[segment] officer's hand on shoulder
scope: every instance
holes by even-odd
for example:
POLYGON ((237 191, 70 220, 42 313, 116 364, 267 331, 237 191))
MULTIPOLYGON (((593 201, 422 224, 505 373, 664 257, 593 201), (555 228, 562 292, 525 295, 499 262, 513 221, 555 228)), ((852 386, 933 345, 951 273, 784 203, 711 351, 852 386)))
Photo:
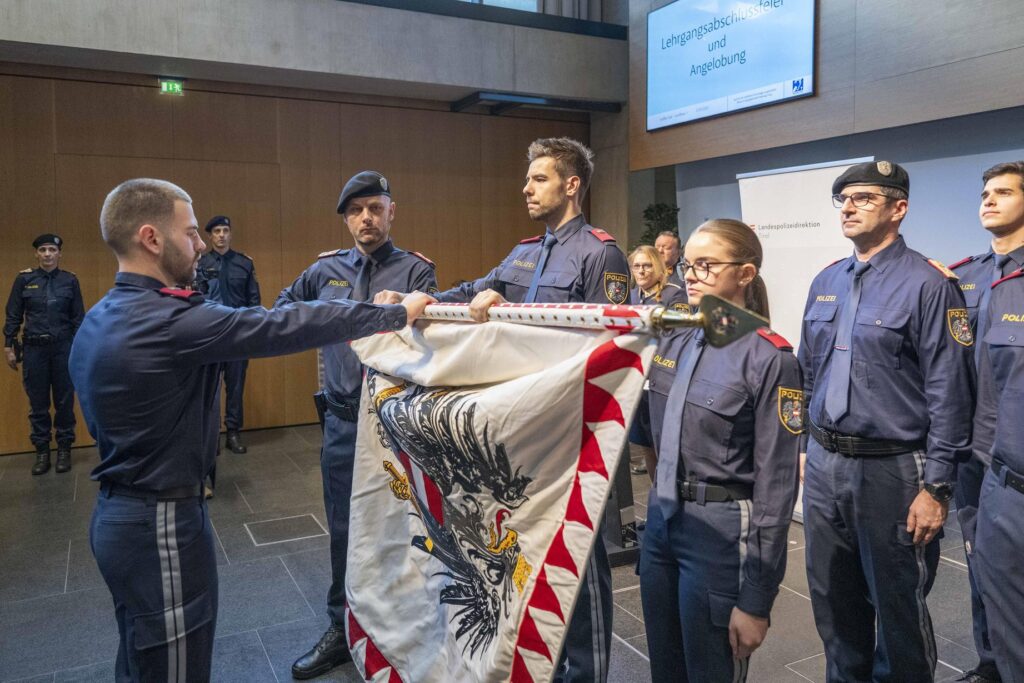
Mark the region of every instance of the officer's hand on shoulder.
POLYGON ((488 310, 492 305, 508 302, 496 291, 489 288, 478 293, 471 302, 469 307, 470 315, 474 321, 482 323, 488 321, 488 310))
POLYGON ((379 305, 401 304, 405 296, 405 294, 389 290, 382 290, 374 296, 372 303, 379 305))
POLYGON ((406 308, 407 314, 407 324, 412 325, 417 318, 423 313, 427 305, 438 303, 435 298, 423 292, 416 291, 407 295, 401 300, 401 304, 406 308))
POLYGON ((15 350, 11 347, 4 347, 4 349, 7 365, 13 370, 17 370, 17 358, 15 350))

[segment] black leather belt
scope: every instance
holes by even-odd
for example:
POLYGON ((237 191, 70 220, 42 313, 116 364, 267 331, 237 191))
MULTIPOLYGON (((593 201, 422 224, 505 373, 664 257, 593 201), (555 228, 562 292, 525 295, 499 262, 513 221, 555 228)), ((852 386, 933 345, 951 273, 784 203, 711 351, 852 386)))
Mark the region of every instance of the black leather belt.
POLYGON ((116 495, 148 500, 162 501, 187 499, 201 496, 203 492, 203 484, 165 489, 157 491, 107 482, 101 482, 101 491, 108 496, 116 495))
POLYGON ((337 397, 325 391, 323 394, 327 409, 339 419, 353 423, 358 422, 359 414, 359 399, 337 397))
POLYGON ((1016 473, 999 460, 993 459, 991 467, 994 474, 998 477, 1000 484, 1010 487, 1020 493, 1024 494, 1024 476, 1016 473))
POLYGON ((24 345, 39 346, 48 345, 57 341, 57 337, 47 334, 43 335, 24 335, 22 340, 24 345))
POLYGON ((926 445, 924 441, 913 441, 909 442, 858 437, 821 429, 811 421, 809 424, 811 436, 827 451, 851 457, 881 457, 901 454, 925 449, 926 445))
POLYGON ((696 502, 702 505, 706 502, 724 502, 752 499, 753 487, 742 485, 720 485, 688 480, 677 482, 678 493, 680 501, 696 502))

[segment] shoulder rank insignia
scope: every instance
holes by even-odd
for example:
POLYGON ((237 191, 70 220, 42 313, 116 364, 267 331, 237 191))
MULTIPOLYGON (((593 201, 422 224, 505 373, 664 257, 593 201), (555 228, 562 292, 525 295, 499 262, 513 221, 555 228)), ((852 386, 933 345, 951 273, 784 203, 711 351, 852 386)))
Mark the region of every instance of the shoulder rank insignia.
POLYGON ((965 265, 974 261, 978 257, 974 256, 969 256, 967 257, 947 266, 950 270, 954 270, 959 267, 965 265))
POLYGON ((158 290, 161 294, 188 301, 197 303, 202 300, 202 295, 199 291, 179 288, 165 287, 158 290))
POLYGON ((20 271, 18 271, 22 274, 27 274, 33 272, 33 269, 31 268, 27 268, 20 271))
POLYGON ((608 243, 615 243, 615 238, 611 235, 602 229, 598 228, 594 228, 590 230, 590 233, 603 242, 608 243))
POLYGON ((332 256, 339 254, 343 250, 339 249, 334 250, 326 251, 318 254, 317 258, 320 259, 332 256))
POLYGON ((604 289, 607 299, 612 303, 618 305, 624 304, 628 296, 628 277, 624 274, 609 272, 604 272, 604 289))
POLYGON ((417 257, 426 263, 433 268, 436 267, 434 262, 419 252, 414 251, 410 251, 411 254, 417 257))
POLYGON ((934 259, 927 259, 928 263, 941 273, 948 279, 958 280, 960 278, 955 273, 942 263, 934 259))
POLYGON ((778 414, 781 423, 786 430, 793 434, 801 434, 804 428, 803 415, 803 391, 799 389, 780 387, 778 389, 778 414))
POLYGON ((255 260, 250 256, 244 253, 240 252, 236 252, 236 253, 250 261, 251 261, 255 260))
POLYGON ((965 346, 971 346, 974 342, 974 338, 969 319, 967 308, 956 308, 947 310, 947 326, 951 335, 955 341, 965 346))
POLYGON ((782 336, 766 327, 762 327, 757 330, 758 335, 773 344, 777 348, 781 350, 787 350, 791 351, 793 348, 791 344, 782 336))
POLYGON ((520 241, 519 244, 525 244, 539 242, 543 239, 544 235, 539 235, 527 238, 520 241))
POLYGON ((1003 282, 1023 276, 1024 276, 1024 269, 1019 269, 1005 276, 994 282, 991 286, 993 288, 995 287, 1003 282))

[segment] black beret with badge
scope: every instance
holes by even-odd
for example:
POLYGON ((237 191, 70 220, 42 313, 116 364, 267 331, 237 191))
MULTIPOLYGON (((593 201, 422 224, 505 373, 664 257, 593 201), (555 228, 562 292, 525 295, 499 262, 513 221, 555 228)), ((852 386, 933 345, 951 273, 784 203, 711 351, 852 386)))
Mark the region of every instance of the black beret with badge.
POLYGON ((832 194, 839 194, 847 185, 871 185, 883 187, 890 187, 902 190, 909 195, 909 176, 905 169, 897 164, 887 161, 877 161, 858 164, 852 166, 842 173, 834 182, 832 186, 832 194))
POLYGON ((217 215, 210 219, 204 228, 205 232, 210 233, 214 228, 222 225, 231 228, 231 223, 229 217, 221 215, 217 215))
POLYGON ((347 202, 354 198, 385 195, 391 198, 390 185, 387 179, 381 174, 374 171, 362 171, 347 181, 339 197, 337 212, 343 215, 347 202))
POLYGON ((61 237, 55 234, 47 233, 38 236, 32 243, 33 248, 37 249, 46 244, 52 244, 56 246, 58 250, 62 249, 63 241, 61 237))

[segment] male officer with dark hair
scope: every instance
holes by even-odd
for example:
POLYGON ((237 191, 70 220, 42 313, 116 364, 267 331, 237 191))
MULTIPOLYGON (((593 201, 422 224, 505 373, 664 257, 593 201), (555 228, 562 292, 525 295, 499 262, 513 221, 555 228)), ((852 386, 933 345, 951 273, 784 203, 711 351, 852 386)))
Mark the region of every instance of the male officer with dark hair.
POLYGON ((433 299, 419 292, 406 297, 401 306, 327 301, 289 304, 270 310, 258 307, 236 309, 205 301, 201 293, 176 288, 176 284, 192 282, 203 249, 189 195, 177 186, 162 180, 138 179, 123 182, 106 197, 100 219, 103 237, 120 263, 114 286, 85 317, 72 348, 70 369, 80 393, 83 414, 100 453, 100 463, 91 475, 101 483, 90 531, 91 548, 113 598, 120 639, 114 675, 117 681, 209 681, 217 611, 217 574, 212 529, 201 485, 215 458, 217 427, 209 418, 218 394, 219 363, 247 358, 288 354, 328 343, 405 328, 433 299))
MULTIPOLYGON (((438 300, 444 302, 470 302, 471 315, 479 322, 487 321, 487 310, 491 305, 508 301, 519 303, 625 303, 628 297, 629 271, 626 259, 609 233, 589 225, 582 212, 582 203, 593 172, 592 151, 577 141, 566 137, 535 140, 528 149, 529 167, 523 192, 529 217, 547 228, 544 234, 521 241, 501 263, 485 276, 439 294, 438 300)), ((555 681, 601 683, 607 679, 613 615, 610 568, 604 542, 598 533, 567 632, 561 661, 555 676, 555 681)))
MULTIPOLYGON (((341 192, 337 207, 355 242, 355 248, 322 252, 316 261, 279 295, 275 307, 296 301, 368 301, 381 290, 437 292, 434 264, 422 255, 396 248, 389 237, 397 205, 392 199, 392 188, 385 176, 373 171, 362 171, 348 180, 341 192)), ((316 397, 323 424, 323 442, 321 462, 325 506, 330 533, 332 581, 327 598, 327 610, 331 623, 317 644, 293 664, 292 675, 299 680, 316 677, 351 659, 345 638, 344 615, 349 513, 363 367, 347 343, 332 343, 322 347, 323 367, 323 390, 316 397)))
POLYGON ((828 681, 888 681, 906 683, 932 681, 936 664, 935 640, 925 600, 935 578, 942 526, 952 497, 957 460, 969 454, 974 398, 973 339, 962 294, 952 271, 908 248, 898 230, 908 208, 909 177, 903 168, 886 160, 850 166, 833 184, 833 202, 840 210, 842 232, 854 244, 854 254, 827 267, 812 282, 805 310, 799 356, 803 369, 811 439, 806 450, 804 513, 807 570, 815 623, 825 646, 828 681))
POLYGON ((686 287, 679 265, 681 250, 681 240, 679 235, 676 231, 665 230, 658 233, 654 244, 668 272, 668 282, 680 287, 685 297, 686 287))
MULTIPOLYGON (((950 266, 960 278, 960 285, 965 297, 971 325, 977 338, 975 360, 980 361, 981 351, 991 323, 996 321, 990 316, 989 305, 994 283, 1024 267, 1024 161, 997 164, 984 172, 979 216, 982 227, 992 235, 988 252, 966 258, 950 266)), ((977 551, 976 534, 978 510, 983 479, 991 461, 992 440, 996 431, 995 412, 983 410, 982 369, 979 364, 979 407, 975 418, 972 454, 968 461, 960 463, 957 476, 956 497, 957 516, 963 533, 971 592, 974 641, 979 658, 979 664, 960 679, 972 683, 987 683, 1000 681, 985 604, 979 591, 975 555, 977 551)), ((995 600, 1002 600, 1001 589, 996 589, 995 600)), ((1007 284, 1005 291, 1013 290, 1016 284, 1007 284)))
MULTIPOLYGON (((211 250, 201 258, 197 267, 196 288, 204 294, 207 300, 217 302, 232 308, 260 306, 260 293, 252 258, 243 253, 231 249, 232 225, 230 217, 220 215, 212 217, 204 228, 211 238, 211 250)), ((226 430, 226 445, 235 454, 247 453, 247 448, 242 444, 239 433, 243 426, 244 405, 243 396, 248 360, 240 360, 221 364, 225 391, 225 405, 224 426, 226 430)))
POLYGON ((31 440, 36 450, 36 461, 32 469, 32 475, 44 475, 50 468, 51 430, 55 428, 57 445, 56 473, 65 473, 71 469, 71 446, 75 437, 74 390, 68 370, 68 361, 72 340, 83 319, 84 307, 78 279, 74 273, 59 269, 63 240, 56 234, 42 234, 32 242, 39 267, 21 271, 15 279, 7 304, 4 331, 6 363, 16 371, 18 360, 18 333, 24 321, 22 340, 23 383, 30 403, 31 440), (55 410, 52 422, 50 413, 51 393, 55 410))

